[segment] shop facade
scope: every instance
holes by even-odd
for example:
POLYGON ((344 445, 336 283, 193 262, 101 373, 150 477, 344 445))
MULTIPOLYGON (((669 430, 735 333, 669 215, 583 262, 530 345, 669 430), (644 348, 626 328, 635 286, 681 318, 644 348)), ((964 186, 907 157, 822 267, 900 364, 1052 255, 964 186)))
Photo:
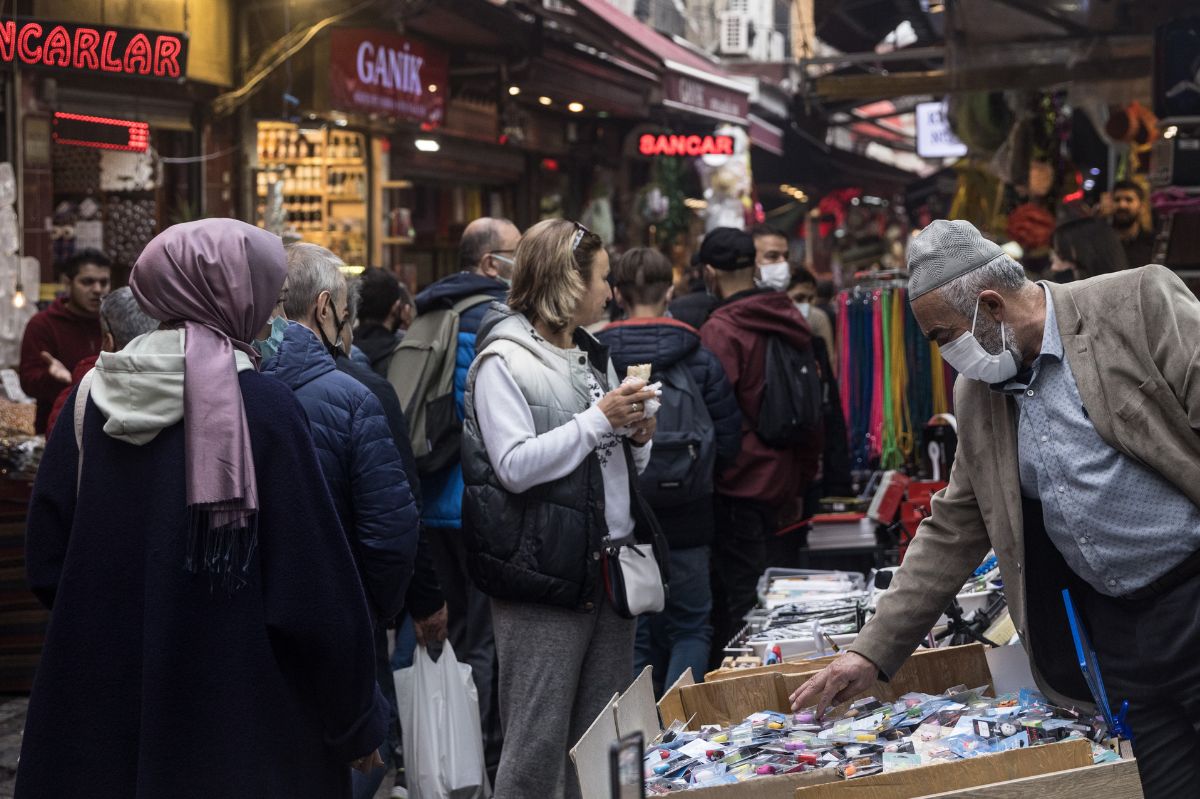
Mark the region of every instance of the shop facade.
POLYGON ((7 160, 13 164, 19 187, 19 214, 22 221, 21 253, 39 261, 40 299, 50 299, 57 290, 57 265, 81 248, 104 250, 115 261, 117 281, 121 283, 144 246, 159 230, 175 222, 232 211, 232 128, 212 125, 206 114, 207 101, 233 80, 228 5, 220 0, 196 3, 188 16, 174 3, 152 0, 127 13, 86 2, 38 2, 28 17, 0 19, 0 60, 4 67, 7 160), (223 148, 216 159, 206 155, 223 148))

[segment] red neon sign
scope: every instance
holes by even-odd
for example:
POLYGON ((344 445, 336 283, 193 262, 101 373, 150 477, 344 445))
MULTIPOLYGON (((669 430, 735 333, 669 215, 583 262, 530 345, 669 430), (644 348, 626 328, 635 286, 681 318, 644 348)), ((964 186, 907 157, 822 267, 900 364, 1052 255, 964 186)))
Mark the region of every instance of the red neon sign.
POLYGON ((89 26, 67 23, 9 19, 0 21, 0 63, 19 63, 26 66, 113 74, 180 81, 186 76, 187 37, 181 34, 107 26, 89 26))
POLYGON ((54 113, 52 137, 55 143, 101 149, 138 152, 145 152, 149 145, 149 124, 141 122, 67 113, 54 113))
POLYGON ((644 133, 639 140, 639 152, 645 156, 688 156, 692 157, 712 154, 721 155, 734 155, 734 137, 723 135, 691 135, 669 134, 657 135, 644 133))

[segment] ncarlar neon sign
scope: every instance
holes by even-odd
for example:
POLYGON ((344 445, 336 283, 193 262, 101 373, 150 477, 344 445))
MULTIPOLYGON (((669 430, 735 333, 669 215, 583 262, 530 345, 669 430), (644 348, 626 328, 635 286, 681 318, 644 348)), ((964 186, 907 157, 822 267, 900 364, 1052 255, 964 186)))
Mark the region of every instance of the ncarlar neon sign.
POLYGON ((92 26, 67 23, 9 19, 0 21, 0 62, 38 68, 49 68, 177 81, 183 80, 186 74, 187 38, 185 34, 105 26, 92 26))
POLYGON ((684 156, 693 157, 707 155, 734 155, 734 138, 726 135, 717 135, 643 134, 639 140, 639 152, 644 156, 684 156))

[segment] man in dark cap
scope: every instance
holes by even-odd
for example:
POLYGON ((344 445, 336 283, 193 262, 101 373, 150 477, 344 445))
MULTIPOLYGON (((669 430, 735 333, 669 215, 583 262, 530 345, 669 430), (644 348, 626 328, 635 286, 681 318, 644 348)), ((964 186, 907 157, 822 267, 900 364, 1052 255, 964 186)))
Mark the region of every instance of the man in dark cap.
POLYGON ((795 706, 837 705, 897 671, 990 548, 999 558, 1008 605, 1042 691, 1064 708, 1095 700, 1079 669, 1061 593, 1067 587, 1089 633, 1113 710, 1128 700, 1133 748, 1147 799, 1194 796, 1200 776, 1200 614, 1200 358, 1200 303, 1175 273, 1155 264, 1066 284, 1028 282, 1021 267, 967 222, 937 220, 916 237, 909 251, 910 301, 919 326, 960 374, 954 389, 959 442, 947 489, 937 496, 872 620, 842 656, 792 696, 795 706))
POLYGON ((716 476, 716 534, 713 550, 713 598, 714 654, 720 653, 757 601, 757 582, 767 565, 767 539, 777 531, 779 511, 802 496, 816 460, 805 456, 820 445, 819 435, 803 445, 776 448, 766 444, 757 433, 766 385, 767 348, 772 339, 798 351, 811 352, 811 333, 807 322, 784 292, 755 286, 756 245, 750 233, 730 228, 719 228, 706 235, 699 256, 705 265, 706 277, 720 303, 701 330, 702 343, 717 355, 732 385, 744 419, 741 453, 733 465, 716 476))

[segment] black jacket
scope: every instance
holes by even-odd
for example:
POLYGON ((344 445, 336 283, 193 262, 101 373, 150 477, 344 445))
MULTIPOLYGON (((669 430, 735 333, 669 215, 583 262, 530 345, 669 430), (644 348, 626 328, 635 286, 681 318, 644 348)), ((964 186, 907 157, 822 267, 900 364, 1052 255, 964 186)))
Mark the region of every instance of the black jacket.
MULTIPOLYGON (((629 320, 612 324, 598 335, 600 342, 608 347, 618 376, 623 375, 630 365, 650 363, 654 372, 663 371, 680 362, 684 362, 703 395, 703 400, 715 427, 718 471, 733 463, 740 452, 742 415, 735 394, 720 362, 713 353, 701 344, 698 332, 688 325, 675 319, 657 318, 629 320)), ((713 509, 697 502, 690 505, 667 509, 655 507, 655 513, 671 548, 682 549, 710 544, 714 533, 713 509)))
POLYGON ((672 317, 687 324, 696 329, 701 327, 720 303, 717 298, 703 291, 699 291, 682 296, 672 302, 669 307, 669 312, 672 317))
POLYGON ((370 363, 373 370, 385 378, 393 354, 403 335, 395 332, 380 324, 372 322, 360 322, 353 335, 353 342, 366 356, 370 363))

